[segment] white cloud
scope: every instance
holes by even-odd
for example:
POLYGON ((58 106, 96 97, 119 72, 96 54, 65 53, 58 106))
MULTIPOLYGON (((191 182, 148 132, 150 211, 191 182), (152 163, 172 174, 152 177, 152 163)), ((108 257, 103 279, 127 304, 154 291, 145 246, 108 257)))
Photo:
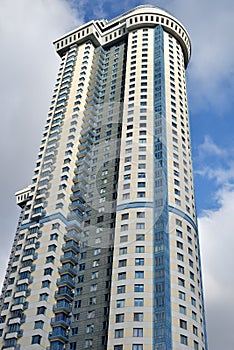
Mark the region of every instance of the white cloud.
POLYGON ((209 135, 205 135, 205 137, 204 142, 200 145, 198 147, 199 156, 203 158, 210 155, 221 156, 226 156, 227 154, 227 153, 226 149, 220 147, 216 144, 214 142, 210 136, 209 135))
POLYGON ((206 166, 200 170, 196 170, 196 174, 203 176, 210 180, 214 180, 216 184, 223 187, 225 186, 229 187, 230 185, 231 187, 234 182, 234 163, 230 162, 227 168, 219 167, 214 168, 207 166, 206 166))
POLYGON ((234 261, 232 249, 234 245, 234 190, 229 191, 225 189, 219 192, 219 198, 220 208, 216 210, 203 212, 203 216, 199 218, 199 227, 201 247, 201 252, 203 267, 204 285, 207 317, 208 337, 209 345, 210 349, 215 350, 223 349, 228 350, 233 350, 234 336, 232 329, 234 322, 234 306, 233 299, 234 281, 233 277, 234 261))

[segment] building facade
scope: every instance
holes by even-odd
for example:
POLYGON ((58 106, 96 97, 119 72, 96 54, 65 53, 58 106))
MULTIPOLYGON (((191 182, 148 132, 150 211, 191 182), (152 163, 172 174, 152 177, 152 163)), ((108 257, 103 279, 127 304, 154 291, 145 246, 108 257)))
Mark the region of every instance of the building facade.
POLYGON ((22 349, 78 350, 92 348, 96 350, 175 350, 184 349, 207 350, 206 332, 198 233, 194 198, 193 177, 185 71, 189 61, 191 48, 188 33, 180 22, 165 10, 147 5, 138 7, 110 21, 102 20, 92 21, 69 33, 53 43, 62 60, 36 163, 32 184, 16 194, 21 212, 1 296, 0 349, 22 349))

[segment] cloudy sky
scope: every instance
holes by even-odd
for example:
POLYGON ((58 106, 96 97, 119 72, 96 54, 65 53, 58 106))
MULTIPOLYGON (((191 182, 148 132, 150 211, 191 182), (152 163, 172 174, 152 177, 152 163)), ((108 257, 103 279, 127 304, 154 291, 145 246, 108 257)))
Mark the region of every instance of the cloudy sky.
MULTIPOLYGON (((208 338, 210 350, 234 350, 234 255, 232 251, 234 244, 234 112, 234 42, 233 38, 234 4, 233 0, 157 0, 151 0, 152 4, 168 10, 176 16, 188 29, 192 42, 192 58, 187 72, 189 93, 191 126, 192 135, 196 193, 201 245, 206 305, 208 338)), ((0 0, 0 45, 1 49, 0 62, 1 133, 0 142, 1 179, 0 184, 1 201, 0 220, 1 224, 0 237, 0 284, 3 278, 17 223, 19 211, 15 204, 14 192, 30 184, 41 137, 56 76, 59 62, 52 45, 53 40, 90 19, 103 18, 110 19, 136 6, 150 1, 126 0, 0 0)))

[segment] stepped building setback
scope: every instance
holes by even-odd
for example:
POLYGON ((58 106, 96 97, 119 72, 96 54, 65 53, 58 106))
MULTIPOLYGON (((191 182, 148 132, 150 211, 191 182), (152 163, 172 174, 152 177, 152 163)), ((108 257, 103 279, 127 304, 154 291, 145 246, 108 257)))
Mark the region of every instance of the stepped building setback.
POLYGON ((185 73, 191 55, 191 45, 189 35, 181 23, 165 10, 145 4, 111 20, 95 20, 85 24, 55 41, 54 46, 61 59, 58 76, 41 142, 31 185, 15 194, 21 211, 0 300, 0 349, 17 350, 81 350, 85 349, 104 350, 208 350, 207 344, 198 232, 195 206, 190 134, 185 73))

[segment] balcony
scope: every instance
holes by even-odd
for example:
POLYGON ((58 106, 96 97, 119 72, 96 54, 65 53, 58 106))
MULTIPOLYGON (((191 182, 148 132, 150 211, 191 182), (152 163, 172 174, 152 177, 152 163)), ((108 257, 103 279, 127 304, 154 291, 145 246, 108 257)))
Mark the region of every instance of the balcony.
POLYGON ((53 326, 58 325, 62 325, 66 327, 69 327, 70 325, 70 319, 64 315, 57 315, 57 316, 51 319, 51 325, 53 326))
POLYGON ((87 166, 83 165, 79 165, 74 169, 74 173, 77 174, 83 174, 87 176, 89 172, 87 166))
POLYGON ((18 332, 17 331, 15 332, 9 332, 5 333, 5 335, 4 339, 7 340, 14 338, 18 338, 18 332))
POLYGON ((83 214, 77 211, 78 212, 70 212, 67 217, 69 221, 73 221, 73 220, 77 223, 75 224, 79 223, 80 225, 80 221, 83 220, 83 214))
POLYGON ((84 202, 86 201, 86 197, 85 197, 84 193, 79 190, 75 192, 70 196, 71 201, 72 200, 74 200, 79 199, 84 202))
POLYGON ((55 297, 57 300, 61 298, 63 298, 61 299, 67 298, 70 303, 73 299, 73 295, 69 289, 65 287, 63 288, 61 288, 63 289, 55 293, 55 297))
POLYGON ((82 174, 78 174, 74 176, 73 180, 76 184, 76 182, 82 182, 85 186, 88 182, 88 177, 87 177, 82 174))
POLYGON ((72 308, 71 304, 66 301, 61 301, 57 303, 58 304, 53 306, 53 311, 56 312, 60 312, 65 311, 63 312, 71 313, 72 309, 72 308))
POLYGON ((85 207, 83 203, 78 199, 79 200, 74 201, 69 205, 69 209, 72 210, 78 209, 82 214, 85 210, 85 207))
POLYGON ((55 331, 55 329, 53 330, 54 331, 49 333, 49 340, 53 340, 58 339, 63 341, 66 342, 68 341, 68 335, 66 331, 62 328, 60 329, 55 331))
POLYGON ((21 318, 20 317, 16 317, 14 318, 10 318, 8 321, 8 325, 16 324, 20 324, 21 322, 21 318))
POLYGON ((72 240, 70 240, 66 242, 62 247, 63 251, 71 250, 75 252, 76 254, 79 253, 80 249, 79 245, 77 244, 78 243, 72 240))
POLYGON ((64 266, 61 267, 63 268, 59 268, 58 272, 61 274, 67 273, 67 272, 71 274, 75 277, 77 274, 77 272, 74 268, 74 267, 64 265, 64 266))
POLYGON ((84 150, 79 150, 76 155, 78 157, 76 158, 81 158, 86 157, 88 161, 89 159, 90 161, 91 157, 90 152, 86 149, 82 149, 84 150))
POLYGON ((89 141, 86 141, 79 144, 79 152, 82 152, 82 150, 86 150, 86 153, 88 150, 88 153, 91 149, 91 145, 89 141))
POLYGON ((23 312, 24 306, 23 304, 19 304, 17 305, 12 305, 11 310, 12 311, 22 310, 23 312))
POLYGON ((65 285, 69 285, 71 288, 75 288, 75 284, 73 278, 69 276, 65 275, 64 276, 63 274, 61 278, 57 280, 56 285, 57 283, 57 286, 65 285))
POLYGON ((76 183, 76 184, 71 187, 73 188, 71 188, 73 192, 76 192, 78 190, 83 190, 86 194, 87 190, 85 186, 84 186, 82 182, 78 182, 80 183, 76 183))

